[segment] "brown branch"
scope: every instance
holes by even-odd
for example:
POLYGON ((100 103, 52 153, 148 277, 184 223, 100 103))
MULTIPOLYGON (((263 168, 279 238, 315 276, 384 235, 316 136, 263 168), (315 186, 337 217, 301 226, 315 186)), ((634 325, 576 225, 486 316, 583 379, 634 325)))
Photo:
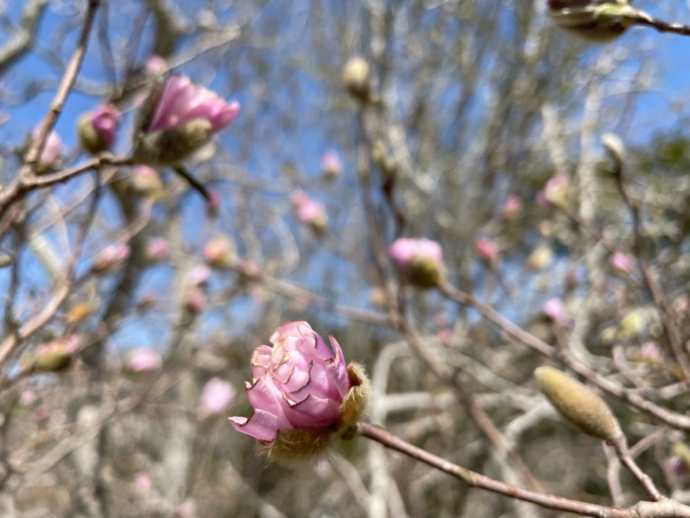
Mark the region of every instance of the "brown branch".
POLYGON ((661 33, 670 33, 685 36, 690 36, 690 26, 685 25, 678 23, 670 23, 652 17, 645 12, 643 16, 639 17, 636 21, 636 25, 641 25, 651 27, 661 33))
POLYGON ((620 439, 611 442, 620 461, 643 487, 653 501, 657 502, 666 499, 656 487, 652 480, 637 464, 629 452, 626 436, 622 436, 620 439))
POLYGON ((474 472, 421 449, 393 435, 385 430, 366 423, 357 423, 359 435, 375 441, 390 449, 392 449, 435 468, 463 481, 468 487, 482 489, 502 495, 538 505, 544 508, 598 518, 683 518, 690 517, 690 508, 673 500, 667 499, 657 502, 640 502, 632 507, 624 509, 602 506, 522 489, 474 472))
POLYGON ((581 375, 604 391, 665 423, 674 428, 690 432, 690 416, 677 413, 655 404, 643 398, 634 392, 619 386, 596 373, 586 366, 576 361, 571 357, 564 355, 542 340, 514 324, 492 308, 478 301, 471 295, 461 291, 446 282, 440 288, 447 296, 464 305, 469 305, 475 308, 486 318, 514 338, 531 347, 550 359, 564 363, 577 373, 581 375))
MULTIPOLYGON (((100 0, 89 0, 84 23, 77 46, 67 67, 47 115, 40 126, 38 136, 34 137, 26 158, 25 163, 14 182, 0 195, 0 221, 11 204, 22 198, 27 192, 38 187, 40 183, 34 174, 46 141, 60 114, 71 89, 75 82, 86 52, 89 37, 96 11, 100 0)), ((55 176, 51 175, 42 180, 48 185, 46 179, 55 176)), ((89 170, 92 166, 84 170, 89 170)))
POLYGON ((21 19, 19 28, 15 35, 0 49, 0 77, 13 64, 23 56, 31 47, 36 37, 38 27, 41 17, 45 10, 48 4, 48 0, 30 0, 26 5, 21 19))

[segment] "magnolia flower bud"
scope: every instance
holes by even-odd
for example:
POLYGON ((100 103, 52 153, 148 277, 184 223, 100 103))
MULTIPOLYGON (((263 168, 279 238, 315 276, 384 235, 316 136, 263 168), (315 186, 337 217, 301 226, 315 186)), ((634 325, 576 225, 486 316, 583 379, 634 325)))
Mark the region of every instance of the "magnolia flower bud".
POLYGON ((663 358, 663 351, 656 342, 651 342, 651 341, 643 344, 640 348, 639 353, 639 357, 642 361, 655 364, 661 362, 663 358))
POLYGON ((361 101, 365 102, 369 100, 370 88, 370 68, 368 62, 361 57, 351 57, 346 63, 343 72, 343 82, 350 94, 361 101))
POLYGON ((119 110, 114 105, 105 105, 97 107, 93 112, 83 115, 80 119, 78 125, 78 134, 82 147, 91 154, 95 155, 111 149, 115 141, 118 128, 120 123, 121 117, 119 110))
POLYGON ((609 154, 615 161, 618 166, 622 165, 625 160, 625 146, 621 138, 614 134, 610 133, 606 133, 601 137, 601 141, 609 154))
POLYGON ((218 378, 213 378, 206 383, 203 389, 201 397, 201 405, 204 410, 210 414, 221 414, 228 410, 234 402, 236 395, 236 391, 233 385, 218 378))
POLYGON ((527 265, 530 269, 536 270, 540 270, 549 266, 553 262, 554 256, 552 249, 545 245, 540 245, 528 256, 527 265))
POLYGON ((166 60, 162 57, 156 54, 152 54, 147 60, 145 64, 145 69, 147 73, 153 76, 157 76, 162 75, 167 71, 168 67, 166 60))
POLYGON ((513 195, 509 195, 504 204, 498 208, 496 212, 496 216, 498 219, 509 220, 515 219, 520 213, 524 209, 524 204, 522 200, 519 196, 513 195))
POLYGON ((593 437, 607 441, 613 441, 620 439, 623 435, 618 422, 604 400, 582 384, 568 375, 552 367, 540 367, 535 370, 534 374, 539 384, 540 389, 562 416, 582 432, 593 437))
POLYGON ((38 347, 36 359, 34 365, 35 371, 50 372, 57 372, 65 370, 70 366, 75 355, 79 351, 80 339, 78 335, 72 335, 47 343, 43 344, 38 347))
POLYGON ((546 184, 543 190, 537 193, 537 203, 546 208, 553 210, 557 208, 567 210, 569 207, 568 199, 569 181, 567 174, 563 172, 559 172, 550 179, 546 184))
POLYGON ((633 263, 631 258, 627 255, 621 252, 616 252, 610 256, 608 261, 610 266, 616 271, 620 273, 627 274, 631 273, 633 269, 633 263))
POLYGON ((474 247, 475 251, 483 261, 490 265, 494 265, 498 262, 499 256, 499 250, 497 244, 493 241, 484 237, 479 237, 474 239, 474 247))
POLYGON ((158 371, 162 366, 162 358, 157 352, 151 349, 142 348, 131 351, 125 361, 124 367, 127 373, 136 377, 146 375, 158 371))
POLYGON ((544 314, 556 324, 565 327, 569 327, 573 325, 573 320, 566 312, 562 301, 557 298, 553 298, 546 301, 543 307, 544 314))
POLYGON ((203 291, 199 289, 193 289, 189 294, 185 302, 185 309, 194 315, 201 313, 206 309, 206 297, 203 291))
POLYGON ((442 251, 439 243, 424 238, 418 239, 400 238, 389 247, 388 254, 403 277, 412 284, 421 288, 429 288, 438 286, 441 282, 444 275, 442 251))
POLYGON ((349 437, 354 426, 365 414, 370 394, 369 383, 361 366, 352 363, 347 367, 339 343, 330 335, 332 351, 307 322, 291 322, 279 327, 270 338, 273 348, 263 345, 258 347, 251 356, 253 384, 247 383, 247 395, 255 411, 251 418, 231 417, 230 420, 235 429, 260 441, 262 451, 272 460, 288 465, 317 460, 327 452, 335 436, 349 437))
POLYGON ((205 244, 203 248, 203 255, 207 263, 211 266, 217 268, 225 268, 231 265, 235 257, 235 252, 233 243, 227 236, 221 235, 212 239, 205 244))
POLYGON ((311 226, 315 233, 320 234, 326 230, 328 223, 328 216, 324 205, 321 203, 310 198, 307 194, 300 190, 296 190, 291 194, 291 198, 296 209, 300 221, 311 226))
POLYGON ((559 27, 572 35, 593 43, 606 43, 619 37, 644 14, 630 6, 627 0, 547 0, 550 16, 559 27))
MULTIPOLYGON (((54 130, 49 133, 37 164, 36 173, 41 174, 58 169, 60 165, 62 155, 64 151, 64 146, 59 135, 54 130)), ((32 140, 38 137, 40 130, 40 125, 32 131, 32 140)))
POLYGON ((342 173, 344 168, 342 160, 336 151, 332 150, 328 150, 323 155, 321 159, 321 169, 324 176, 329 180, 333 180, 339 177, 342 173))
POLYGON ((161 237, 154 237, 156 238, 149 239, 146 244, 145 255, 145 261, 149 264, 154 264, 162 262, 169 258, 170 254, 170 247, 166 239, 161 237))
POLYGON ((114 244, 106 247, 96 258, 92 266, 92 271, 98 275, 102 275, 114 272, 115 271, 124 265, 125 261, 129 258, 131 251, 128 245, 124 244, 114 244))
POLYGON ((239 114, 240 106, 236 100, 228 104, 215 93, 192 84, 187 76, 171 76, 164 85, 159 82, 154 85, 147 99, 142 105, 137 115, 133 140, 133 155, 136 162, 155 166, 176 165, 207 143, 212 135, 230 125, 239 114))

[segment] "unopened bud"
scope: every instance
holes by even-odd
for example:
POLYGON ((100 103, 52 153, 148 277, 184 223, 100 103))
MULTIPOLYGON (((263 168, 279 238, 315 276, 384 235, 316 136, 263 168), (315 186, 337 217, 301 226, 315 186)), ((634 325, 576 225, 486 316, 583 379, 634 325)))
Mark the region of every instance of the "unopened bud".
POLYGON ((685 444, 681 442, 676 442, 673 447, 673 453, 680 458, 680 459, 686 467, 686 468, 690 469, 690 448, 685 444))
POLYGON ((67 314, 67 323, 72 324, 76 324, 81 322, 92 314, 97 308, 95 304, 89 303, 77 303, 71 308, 67 314))
POLYGON ((601 137, 601 141, 606 150, 615 162, 618 167, 623 164, 625 160, 625 146, 621 138, 612 133, 606 133, 601 137))
POLYGON ((234 246, 231 240, 227 236, 221 235, 212 239, 205 244, 203 248, 203 254, 206 261, 210 266, 217 268, 225 268, 231 265, 235 256, 234 246))
POLYGON ((604 400, 578 381, 566 374, 552 367, 538 367, 533 374, 539 383, 540 389, 562 416, 582 432, 593 437, 607 441, 615 441, 623 436, 618 422, 610 409, 604 400))
POLYGON ((75 355, 79 348, 80 342, 80 338, 76 335, 70 335, 70 336, 40 345, 38 349, 34 367, 36 371, 47 372, 59 372, 65 370, 70 366, 75 355))
POLYGON ((361 57, 352 57, 346 63, 343 72, 343 81, 350 94, 354 97, 364 102, 369 101, 370 87, 370 68, 368 62, 361 57))
POLYGON ((565 31, 572 35, 593 43, 606 43, 618 38, 644 14, 630 6, 627 0, 548 0, 549 14, 556 24, 565 31))
POLYGON ((535 270, 539 270, 543 269, 547 267, 553 262, 554 256, 552 249, 549 246, 541 245, 531 252, 527 260, 527 264, 529 268, 535 270))

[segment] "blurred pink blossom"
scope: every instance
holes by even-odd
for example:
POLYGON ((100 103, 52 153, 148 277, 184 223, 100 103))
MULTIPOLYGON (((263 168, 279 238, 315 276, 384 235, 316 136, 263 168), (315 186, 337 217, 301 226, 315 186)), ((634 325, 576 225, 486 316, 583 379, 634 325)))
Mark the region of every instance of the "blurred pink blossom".
POLYGON ((228 410, 234 402, 236 395, 236 390, 233 385, 218 378, 213 378, 206 383, 203 389, 201 397, 201 404, 204 410, 212 414, 221 414, 228 410))
POLYGON ((214 92, 193 84, 187 76, 175 75, 168 79, 149 126, 148 131, 152 132, 180 127, 195 119, 203 119, 209 122, 213 132, 218 132, 232 123, 238 115, 240 110, 240 104, 236 101, 228 103, 214 92))
POLYGON ((38 405, 34 410, 34 418, 38 423, 46 421, 50 417, 50 413, 48 409, 45 405, 38 405))
POLYGON ((192 314, 198 314, 204 311, 206 307, 207 302, 206 297, 203 291, 199 289, 194 289, 188 296, 185 304, 185 308, 192 314))
POLYGON ((690 472, 686 464, 682 461, 680 457, 674 454, 668 461, 668 465, 675 475, 680 476, 687 476, 690 472))
POLYGON ((451 329, 447 328, 440 331, 438 337, 440 342, 444 345, 449 345, 453 340, 453 333, 451 329))
POLYGON ((333 470, 331 464, 326 460, 322 460, 318 462, 314 468, 315 471, 318 476, 323 479, 329 479, 333 474, 333 470))
POLYGON ((564 327, 569 327, 574 323, 571 317, 567 315, 562 301, 558 298, 551 298, 545 302, 543 308, 544 314, 557 324, 564 327))
POLYGON ((95 273, 101 274, 110 273, 121 267, 131 254, 131 248, 126 244, 112 244, 103 249, 93 262, 92 269, 95 273))
POLYGON ((632 259, 628 255, 621 252, 616 252, 609 257, 609 265, 617 271, 626 274, 630 273, 633 269, 633 264, 632 259))
POLYGON ((566 173, 562 172, 557 172, 552 178, 548 180, 543 190, 539 191, 536 198, 537 203, 542 206, 551 210, 555 210, 557 208, 563 208, 567 206, 567 196, 569 185, 569 179, 566 173))
POLYGON ((650 341, 645 343, 641 346, 639 351, 641 359, 648 362, 655 363, 660 362, 663 356, 663 352, 659 345, 655 342, 650 341))
POLYGON ((137 488, 138 489, 143 492, 147 492, 151 489, 152 485, 152 481, 150 477, 147 473, 141 472, 135 475, 134 483, 137 488))
POLYGON ((130 352, 125 362, 125 365, 128 371, 135 374, 139 373, 143 374, 158 371, 162 366, 162 359, 159 353, 151 349, 145 348, 140 348, 130 352))
MULTIPOLYGON (((55 164, 64 152, 64 147, 61 139, 57 132, 53 130, 49 133, 38 162, 39 170, 45 170, 50 168, 55 165, 55 164)), ((40 130, 40 126, 38 126, 32 131, 32 136, 35 140, 39 136, 40 130)))
POLYGON ((180 518, 193 518, 195 511, 195 505, 193 501, 189 500, 184 502, 177 507, 175 511, 175 515, 180 518))
POLYGON ((335 178, 341 175, 344 168, 343 163, 338 153, 334 150, 330 149, 323 154, 321 160, 321 167, 322 171, 326 177, 335 178))
POLYGON ((146 251, 145 253, 146 261, 151 264, 158 263, 166 260, 170 255, 170 247, 166 239, 162 237, 155 237, 148 240, 146 246, 146 251))
POLYGON ((33 405, 37 401, 38 397, 36 393, 33 389, 23 389, 20 394, 19 400, 22 405, 28 407, 33 405))
POLYGON ((325 207, 323 204, 310 198, 307 194, 300 190, 296 190, 291 194, 291 198, 296 209, 299 220, 306 224, 324 226, 328 219, 325 207))
POLYGON ((504 204, 498 208, 496 216, 500 219, 510 220, 515 218, 523 210, 524 206, 522 199, 518 196, 514 195, 509 195, 504 204))
POLYGON ((187 277, 187 281, 190 286, 198 286, 207 282, 210 278, 212 274, 211 270, 206 264, 195 266, 188 274, 187 277))
POLYGON ((440 267, 443 263, 442 249, 437 242, 424 238, 415 239, 413 238, 399 238, 389 247, 388 252, 390 257, 398 269, 403 273, 409 273, 412 267, 413 259, 422 259, 431 261, 440 267))
POLYGON ((476 252, 482 260, 490 264, 497 264, 499 257, 499 252, 498 245, 491 239, 484 237, 478 237, 474 239, 473 245, 476 252))
POLYGON ((166 72, 168 67, 166 60, 162 57, 156 54, 152 54, 146 61, 145 66, 146 71, 153 75, 158 75, 162 74, 166 72))
POLYGON ((338 418, 340 406, 350 387, 350 379, 342 351, 337 341, 331 335, 330 340, 333 352, 306 321, 285 323, 271 335, 272 348, 261 344, 253 353, 251 362, 254 381, 247 389, 248 398, 255 411, 251 418, 231 417, 230 421, 236 430, 262 441, 274 440, 279 429, 298 429, 332 426, 338 418))
POLYGON ((234 256, 234 247, 229 238, 223 235, 214 237, 203 246, 203 256, 208 264, 215 267, 226 267, 230 265, 234 256))

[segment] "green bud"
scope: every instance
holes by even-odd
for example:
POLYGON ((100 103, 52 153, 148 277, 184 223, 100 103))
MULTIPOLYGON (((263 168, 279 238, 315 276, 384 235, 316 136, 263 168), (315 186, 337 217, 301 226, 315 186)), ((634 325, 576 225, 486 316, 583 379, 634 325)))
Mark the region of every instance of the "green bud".
POLYGON ((538 382, 541 391, 564 418, 585 434, 606 441, 615 441, 623 436, 618 422, 610 409, 604 400, 578 381, 566 374, 552 367, 540 367, 535 370, 534 375, 538 382))
POLYGON ((84 149, 92 155, 97 155, 108 150, 107 142, 99 136, 93 126, 91 114, 87 113, 82 116, 79 120, 77 128, 78 136, 81 144, 84 149))

